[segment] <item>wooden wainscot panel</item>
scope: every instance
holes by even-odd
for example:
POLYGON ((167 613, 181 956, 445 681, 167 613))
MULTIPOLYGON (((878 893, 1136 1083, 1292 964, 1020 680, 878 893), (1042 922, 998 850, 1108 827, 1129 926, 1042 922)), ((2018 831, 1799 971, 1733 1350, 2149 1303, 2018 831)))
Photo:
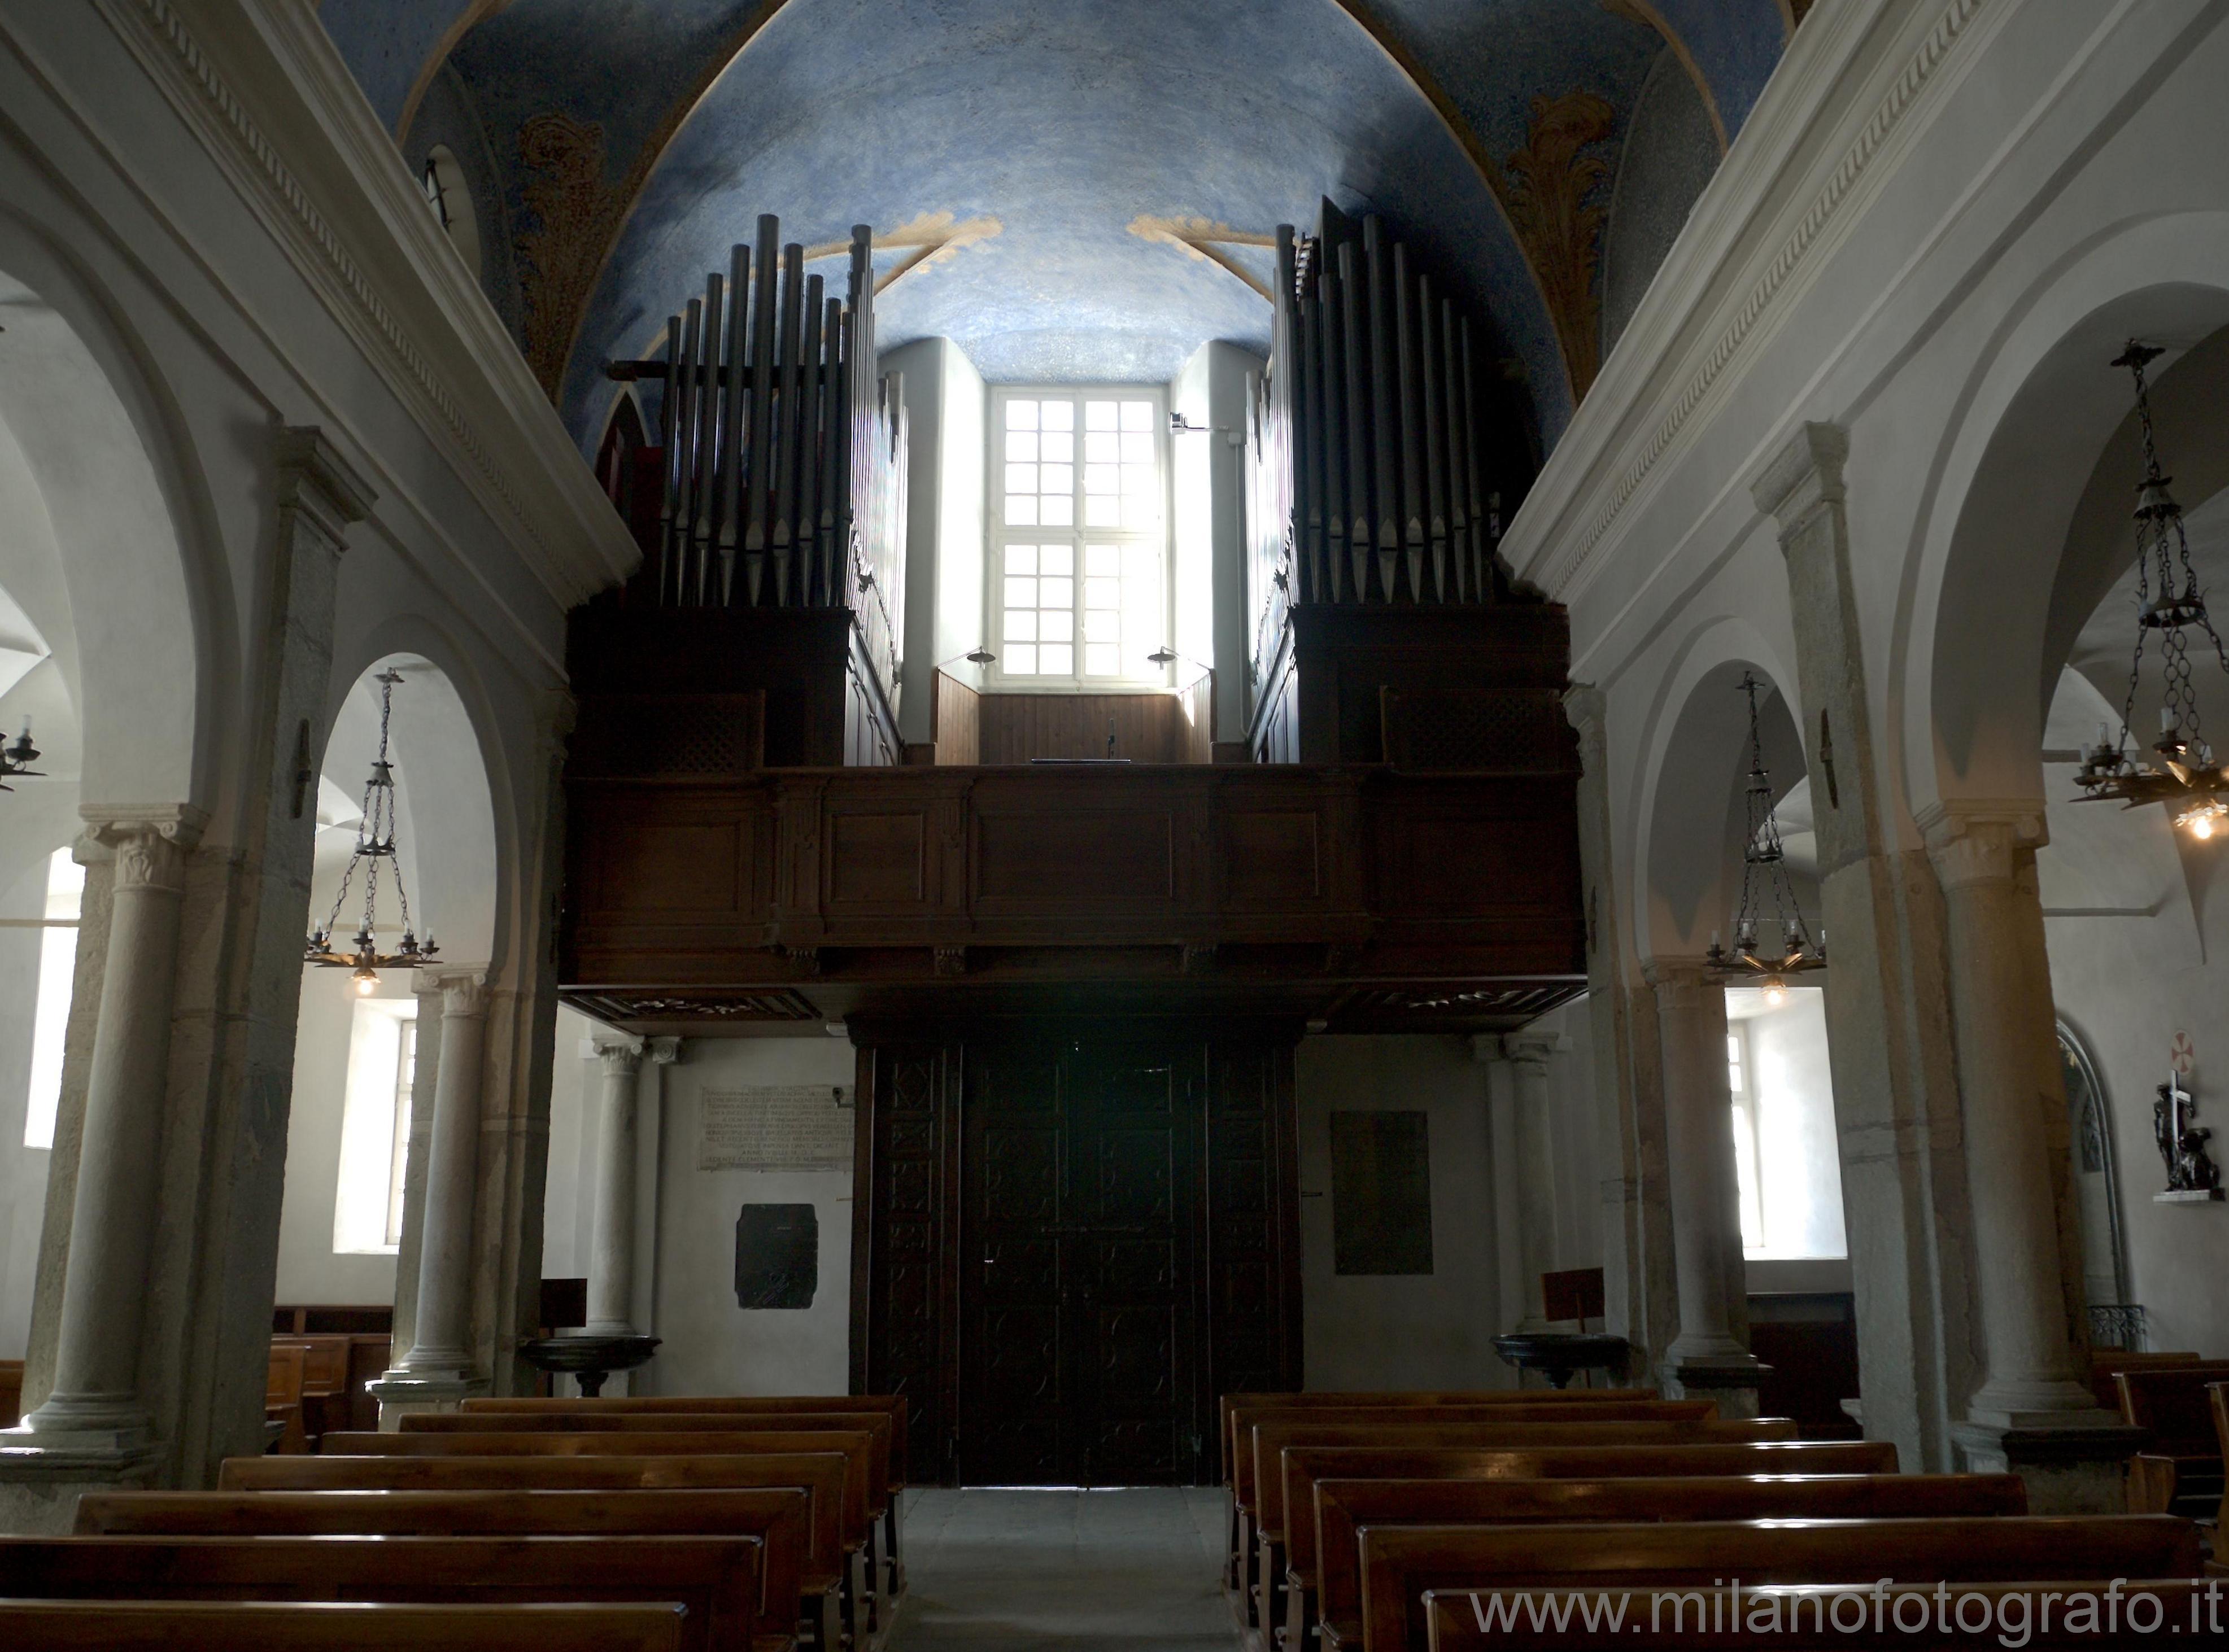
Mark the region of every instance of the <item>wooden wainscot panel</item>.
POLYGON ((916 909, 928 899, 929 823, 925 809, 849 809, 832 804, 827 816, 826 900, 830 908, 916 909))
POLYGON ((749 791, 723 788, 717 794, 671 793, 657 789, 613 786, 575 797, 573 839, 581 912, 589 914, 736 919, 758 906, 753 863, 763 821, 763 807, 749 791))
POLYGON ((1576 909, 1579 883, 1570 780, 1455 782, 1378 795, 1371 810, 1375 883, 1373 906, 1384 913, 1448 919, 1483 917, 1525 907, 1576 909))
POLYGON ((1286 908, 1320 904, 1326 892, 1323 856, 1326 823, 1320 810, 1301 805, 1275 809, 1237 808, 1226 810, 1222 816, 1222 886, 1224 906, 1236 909, 1286 908))
POLYGON ((1057 915, 1063 912, 1143 906, 1166 912, 1177 897, 1176 823, 1173 810, 1148 804, 1133 810, 1100 808, 979 809, 975 831, 974 907, 980 915, 1057 915))

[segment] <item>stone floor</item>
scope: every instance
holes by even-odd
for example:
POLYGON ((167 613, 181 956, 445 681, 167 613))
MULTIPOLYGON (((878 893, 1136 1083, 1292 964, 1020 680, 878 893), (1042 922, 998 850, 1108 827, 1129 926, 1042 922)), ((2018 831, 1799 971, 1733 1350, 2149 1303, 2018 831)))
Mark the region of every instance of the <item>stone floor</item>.
POLYGON ((1239 1641, 1218 1578, 1226 1508, 1221 1489, 1137 1489, 1071 1492, 924 1489, 910 1492, 905 1514, 909 1593, 896 1625, 892 1652, 1053 1652, 1054 1649, 1099 1649, 1102 1652, 1168 1652, 1234 1647, 1239 1641))

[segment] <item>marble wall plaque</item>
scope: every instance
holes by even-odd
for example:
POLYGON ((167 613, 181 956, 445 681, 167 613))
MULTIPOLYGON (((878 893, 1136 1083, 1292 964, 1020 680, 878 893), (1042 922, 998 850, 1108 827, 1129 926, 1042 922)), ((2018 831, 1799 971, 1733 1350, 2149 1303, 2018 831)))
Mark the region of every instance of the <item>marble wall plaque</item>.
POLYGON ((838 1170, 852 1168, 854 1109, 851 1085, 794 1085, 705 1092, 702 1098, 698 1169, 838 1170))

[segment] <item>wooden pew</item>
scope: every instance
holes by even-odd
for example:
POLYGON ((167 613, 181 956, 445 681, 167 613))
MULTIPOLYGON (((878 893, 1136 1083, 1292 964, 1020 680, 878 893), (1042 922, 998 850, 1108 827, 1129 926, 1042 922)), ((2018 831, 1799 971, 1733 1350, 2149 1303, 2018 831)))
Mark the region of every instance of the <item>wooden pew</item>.
MULTIPOLYGON (((1474 1391, 1336 1391, 1309 1393, 1232 1393, 1219 1397, 1217 1426, 1222 1485, 1233 1495, 1228 1525, 1229 1553, 1226 1559, 1224 1586, 1235 1592, 1243 1588, 1251 1543, 1237 1495, 1237 1463, 1243 1453, 1236 1413, 1242 1409, 1259 1416, 1274 1411, 1311 1412, 1359 1405, 1389 1409, 1433 1406, 1443 1405, 1531 1404, 1541 1400, 1540 1393, 1512 1388, 1474 1391)), ((1571 1398, 1616 1402, 1655 1399, 1659 1395, 1654 1388, 1585 1391, 1571 1398)))
POLYGON ((22 1399, 25 1362, 22 1361, 0 1361, 0 1428, 13 1427, 21 1420, 22 1399))
POLYGON ((2212 1517, 2225 1490, 2224 1461, 2215 1433, 2207 1391, 2208 1385, 2229 1380, 2229 1362, 2201 1362, 2118 1372, 2115 1377, 2123 1420, 2151 1431, 2154 1437, 2146 1449, 2131 1458, 2129 1474, 2129 1506, 2132 1512, 2175 1513, 2194 1517, 2212 1517))
MULTIPOLYGON (((1969 1519, 1739 1522, 1581 1523, 1558 1526, 1365 1527, 1359 1534, 1363 1595, 1360 1645, 1368 1652, 1423 1652, 1428 1646, 1423 1598, 1428 1590, 1714 1587, 1734 1576, 1747 1583, 1872 1583, 1885 1577, 1906 1581, 2000 1581, 2097 1577, 2190 1577, 2200 1561, 2195 1530, 2188 1521, 2155 1514, 2102 1517, 2012 1516, 1969 1519)), ((1328 1652, 1352 1652, 1355 1639, 1327 1625, 1322 1642, 1328 1652)))
POLYGON ((851 1416, 832 1427, 815 1419, 784 1416, 782 1430, 724 1429, 709 1432, 500 1430, 485 1432, 428 1429, 392 1433, 347 1433, 327 1436, 324 1456, 495 1457, 509 1456, 645 1457, 837 1451, 846 1460, 842 1515, 844 1567, 842 1601, 845 1621, 861 1642, 887 1629, 895 1604, 877 1591, 870 1572, 873 1527, 887 1493, 888 1419, 873 1416, 851 1416))
POLYGON ((685 1611, 679 1604, 538 1604, 499 1605, 100 1601, 0 1600, 0 1645, 51 1652, 681 1652, 685 1611))
MULTIPOLYGON (((2212 1383, 2207 1385, 2209 1407, 2214 1427, 2217 1443, 2226 1464, 2229 1464, 2229 1383, 2212 1383)), ((2226 1482, 2223 1495, 2215 1515, 2216 1531, 2213 1540, 2218 1548, 2221 1542, 2220 1532, 2225 1529, 2221 1523, 2223 1517, 2229 1514, 2229 1482, 2226 1482)))
POLYGON ((1899 1464, 1893 1442, 1768 1442, 1633 1446, 1586 1446, 1532 1450, 1355 1446, 1293 1447, 1283 1451, 1284 1504, 1293 1515, 1287 1530, 1288 1569, 1313 1572, 1318 1551, 1314 1487, 1325 1479, 1395 1481, 1572 1479, 1603 1480, 1662 1476, 1783 1475, 1895 1475, 1899 1464))
POLYGON ((762 1545, 758 1612, 761 1645, 780 1647, 794 1641, 764 1626, 800 1623, 812 1521, 813 1493, 804 1488, 681 1489, 620 1490, 337 1491, 230 1493, 168 1492, 87 1493, 80 1497, 74 1530, 80 1535, 311 1536, 655 1535, 752 1536, 762 1545))
MULTIPOLYGON (((1362 1528, 1362 1647, 1367 1652, 1424 1650, 1424 1591, 1502 1587, 1594 1590, 1597 1587, 1718 1587, 1736 1576, 1744 1583, 1872 1583, 1882 1578, 1912 1583, 1981 1583, 2110 1576, 2159 1579, 2198 1572, 2198 1533, 2190 1522, 2157 1514, 2115 1514, 2111 1516, 2020 1515, 1919 1521, 1659 1521, 1644 1525, 1578 1521, 1571 1525, 1399 1525, 1362 1528)), ((1356 1642, 1327 1624, 1323 1648, 1352 1650, 1356 1642)))
POLYGON ((1793 1437, 1794 1425, 1786 1419, 1748 1419, 1729 1422, 1705 1416, 1627 1419, 1411 1423, 1407 1420, 1333 1423, 1283 1418, 1255 1424, 1251 1445, 1255 1466, 1249 1511, 1254 1529, 1257 1624, 1278 1622, 1287 1524, 1281 1453, 1289 1446, 1307 1444, 1459 1445, 1600 1445, 1767 1440, 1793 1437))
MULTIPOLYGON (((1714 1401, 1674 1401, 1596 1399, 1571 1402, 1535 1393, 1503 1399, 1473 1402, 1356 1401, 1334 1405, 1290 1405, 1282 1397, 1263 1403, 1240 1402, 1229 1406, 1227 1415, 1234 1442, 1230 1488, 1233 1507, 1231 1534, 1238 1551, 1232 1572, 1239 1589, 1249 1596, 1260 1552, 1261 1498, 1256 1492, 1257 1476, 1275 1457, 1261 1457, 1255 1438, 1260 1427, 1282 1424, 1324 1425, 1384 1421, 1415 1425, 1490 1422, 1508 1424, 1654 1418, 1694 1421, 1716 1413, 1714 1401)), ((1250 1627, 1256 1623, 1249 1610, 1246 1619, 1250 1627)))
POLYGON ((908 1437, 909 1403, 903 1395, 765 1396, 687 1396, 646 1395, 571 1399, 524 1397, 484 1397, 466 1399, 460 1404, 463 1415, 660 1412, 708 1415, 733 1412, 820 1414, 856 1412, 886 1415, 891 1419, 891 1471, 896 1485, 909 1482, 908 1437))
MULTIPOLYGON (((1545 1611, 1537 1629, 1532 1612, 1545 1604, 1538 1591, 1427 1591, 1424 1600, 1430 1652, 1594 1652, 1607 1642, 1629 1652, 1762 1652, 1826 1647, 1853 1652, 2004 1652, 2010 1643, 2027 1652, 2097 1652, 2105 1646, 2147 1644, 2150 1636, 2116 1636, 2105 1627, 2126 1618, 2132 1598, 2149 1595, 2156 1604, 2157 1621, 2179 1648, 2219 1648, 2229 1643, 2229 1591, 2210 1596, 2207 1579, 2129 1580, 2099 1578, 1958 1583, 1939 1601, 1933 1584, 1774 1585, 1684 1591, 1661 1604, 1639 1592, 1625 1602, 1625 1618, 1614 1628, 1585 1626, 1576 1611, 1560 1630, 1545 1611), (2069 1617, 2100 1627, 2068 1630, 2069 1617), (1707 1625, 1743 1623, 1738 1630, 1707 1625)), ((2155 1606, 2142 1604, 2140 1617, 2152 1621, 2155 1606)))
POLYGON ((743 1419, 780 1418, 764 1427, 833 1426, 863 1417, 890 1429, 883 1495, 872 1514, 869 1563, 879 1598, 887 1598, 892 1611, 905 1589, 900 1530, 905 1481, 907 1401, 896 1396, 791 1397, 742 1397, 729 1400, 644 1396, 577 1400, 537 1399, 467 1400, 466 1412, 403 1419, 403 1431, 444 1427, 460 1431, 519 1428, 569 1431, 598 1428, 668 1431, 718 1431, 742 1425, 743 1419))
POLYGON ((756 1539, 693 1536, 647 1537, 111 1537, 0 1538, 0 1598, 420 1602, 675 1602, 685 1607, 681 1644, 693 1652, 754 1652, 761 1552, 756 1539))
POLYGON ((489 1458, 326 1456, 227 1459, 220 1467, 219 1492, 409 1491, 441 1492, 696 1489, 746 1489, 801 1488, 812 1497, 811 1521, 801 1579, 800 1616, 817 1645, 833 1648, 843 1642, 845 1581, 849 1574, 842 1514, 850 1463, 839 1452, 817 1452, 667 1457, 511 1457, 489 1458))
POLYGON ((2122 1370, 2138 1371, 2195 1365, 2202 1361, 2195 1351, 2133 1352, 2120 1350, 2092 1350, 2090 1358, 2091 1385, 2100 1407, 2118 1412, 2121 1402, 2115 1378, 2122 1370))
POLYGON ((1693 1521, 1751 1521, 1771 1518, 1847 1519, 1977 1517, 2025 1514, 2027 1508, 2025 1483, 2012 1475, 1892 1475, 1685 1476, 1596 1480, 1319 1480, 1314 1490, 1315 1574, 1306 1590, 1296 1567, 1288 1593, 1287 1646, 1296 1647, 1318 1619, 1338 1624, 1338 1637, 1351 1642, 1359 1635, 1363 1601, 1359 1532, 1365 1527, 1693 1521), (1312 1592, 1320 1599, 1312 1612, 1305 1604, 1312 1592))
POLYGON ((270 1448, 284 1455, 307 1450, 304 1415, 304 1392, 305 1378, 305 1351, 297 1343, 283 1344, 274 1341, 269 1352, 267 1378, 266 1425, 277 1425, 277 1432, 270 1448))

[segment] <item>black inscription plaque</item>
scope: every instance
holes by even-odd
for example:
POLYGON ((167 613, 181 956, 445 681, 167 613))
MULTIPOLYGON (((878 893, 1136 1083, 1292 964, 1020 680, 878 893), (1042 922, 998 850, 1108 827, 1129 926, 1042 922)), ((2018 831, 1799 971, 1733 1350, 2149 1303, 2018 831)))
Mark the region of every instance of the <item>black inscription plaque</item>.
POLYGON ((818 1275, 818 1226, 815 1207, 810 1203, 746 1204, 742 1207, 736 1226, 735 1284, 738 1308, 747 1309, 795 1309, 810 1308, 815 1297, 818 1275))
POLYGON ((1335 1273, 1341 1275, 1430 1275, 1434 1272, 1427 1114, 1420 1111, 1334 1111, 1330 1115, 1335 1273))

